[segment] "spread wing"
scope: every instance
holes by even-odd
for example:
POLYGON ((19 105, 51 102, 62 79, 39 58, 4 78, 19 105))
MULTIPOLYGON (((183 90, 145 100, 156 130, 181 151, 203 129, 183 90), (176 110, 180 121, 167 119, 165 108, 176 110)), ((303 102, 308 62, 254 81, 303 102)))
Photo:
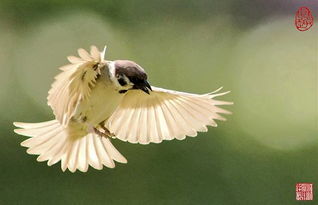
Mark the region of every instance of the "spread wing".
POLYGON ((152 87, 153 91, 149 95, 139 90, 131 90, 126 93, 120 105, 108 120, 105 125, 118 139, 134 143, 148 144, 149 142, 159 143, 163 140, 171 140, 175 138, 181 140, 188 136, 196 136, 198 132, 207 132, 207 126, 217 127, 215 120, 226 120, 218 114, 230 114, 230 112, 218 107, 218 105, 228 105, 233 103, 224 101, 214 100, 215 97, 227 94, 229 92, 217 93, 221 88, 211 93, 201 95, 175 91, 152 87))
POLYGON ((78 49, 78 53, 80 57, 71 56, 67 57, 71 64, 61 67, 62 72, 55 77, 55 80, 50 90, 47 98, 49 107, 50 105, 56 118, 62 125, 67 125, 72 116, 75 114, 76 108, 81 101, 87 98, 90 94, 91 89, 95 84, 97 75, 99 74, 100 70, 98 64, 104 62, 104 58, 105 48, 103 52, 99 52, 95 46, 91 46, 91 50, 90 55, 86 50, 82 49, 78 49))

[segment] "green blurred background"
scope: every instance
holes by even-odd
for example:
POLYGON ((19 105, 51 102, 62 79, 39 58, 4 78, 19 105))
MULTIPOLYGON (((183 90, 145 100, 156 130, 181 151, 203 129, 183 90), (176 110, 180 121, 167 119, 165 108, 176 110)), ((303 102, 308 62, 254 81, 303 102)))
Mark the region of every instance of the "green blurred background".
POLYGON ((300 182, 312 182, 317 190, 318 176, 317 97, 317 65, 318 25, 305 32, 298 32, 294 26, 294 15, 299 6, 308 6, 316 17, 318 13, 318 2, 314 0, 288 0, 284 1, 264 0, 249 1, 245 0, 200 0, 122 1, 92 0, 70 1, 48 0, 0 0, 0 141, 0 204, 218 204, 232 205, 237 204, 266 204, 277 205, 303 204, 295 199, 295 183, 300 182), (226 122, 220 122, 218 128, 210 128, 208 133, 200 133, 198 137, 179 141, 175 140, 146 146, 130 144, 115 140, 114 144, 129 161, 127 165, 117 164, 116 168, 99 171, 90 168, 87 173, 62 173, 60 164, 49 167, 44 163, 36 163, 36 156, 27 155, 19 144, 26 138, 13 133, 12 121, 38 122, 52 119, 53 115, 46 103, 46 96, 58 67, 66 63, 66 56, 75 54, 77 47, 89 48, 92 43, 100 47, 108 45, 107 59, 132 59, 145 68, 153 85, 190 92, 203 93, 212 91, 221 86, 233 92, 222 99, 234 101, 235 105, 227 108, 233 112, 226 122))

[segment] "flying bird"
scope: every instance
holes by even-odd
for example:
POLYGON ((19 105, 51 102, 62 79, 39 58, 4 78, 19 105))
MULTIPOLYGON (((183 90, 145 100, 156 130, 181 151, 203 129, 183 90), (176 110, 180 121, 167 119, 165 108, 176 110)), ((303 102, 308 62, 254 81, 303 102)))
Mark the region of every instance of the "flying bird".
POLYGON ((49 166, 61 162, 61 169, 64 171, 68 169, 72 172, 79 170, 86 173, 89 166, 100 170, 105 166, 111 168, 116 167, 114 162, 127 163, 126 159, 111 143, 111 139, 119 139, 126 142, 144 144, 155 143, 175 139, 181 140, 188 136, 194 137, 199 132, 207 132, 207 126, 217 127, 215 120, 226 120, 219 114, 230 114, 230 112, 217 106, 233 104, 229 102, 216 100, 215 97, 224 95, 229 92, 218 93, 221 88, 213 92, 205 94, 192 94, 155 87, 150 85, 145 70, 135 62, 127 60, 105 60, 106 46, 101 52, 95 46, 91 46, 90 53, 83 49, 78 49, 79 57, 69 56, 68 60, 72 63, 59 68, 63 71, 57 75, 47 96, 48 104, 52 109, 55 116, 54 120, 36 123, 13 122, 18 129, 13 130, 18 134, 31 137, 21 143, 22 146, 27 147, 27 154, 39 155, 37 161, 46 161, 49 166))

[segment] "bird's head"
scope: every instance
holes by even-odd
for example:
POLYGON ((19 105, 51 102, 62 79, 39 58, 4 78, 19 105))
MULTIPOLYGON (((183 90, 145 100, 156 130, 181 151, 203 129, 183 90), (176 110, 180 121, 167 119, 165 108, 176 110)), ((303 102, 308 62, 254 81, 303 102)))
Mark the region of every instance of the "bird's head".
POLYGON ((119 90, 119 92, 124 93, 129 90, 135 89, 139 89, 143 91, 148 94, 153 90, 147 80, 147 75, 143 68, 134 62, 133 61, 125 60, 116 60, 108 63, 109 71, 111 80, 119 90))

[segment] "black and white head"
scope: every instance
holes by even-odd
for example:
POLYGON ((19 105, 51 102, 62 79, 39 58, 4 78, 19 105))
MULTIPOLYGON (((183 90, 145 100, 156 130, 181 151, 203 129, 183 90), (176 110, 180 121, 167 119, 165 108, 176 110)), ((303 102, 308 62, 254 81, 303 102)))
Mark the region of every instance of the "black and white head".
POLYGON ((151 87, 147 80, 147 75, 143 68, 134 62, 133 61, 125 60, 116 60, 108 63, 109 70, 110 74, 110 78, 111 80, 118 89, 120 93, 124 93, 128 91, 129 90, 135 89, 139 89, 150 95, 150 91, 152 91, 151 87))

